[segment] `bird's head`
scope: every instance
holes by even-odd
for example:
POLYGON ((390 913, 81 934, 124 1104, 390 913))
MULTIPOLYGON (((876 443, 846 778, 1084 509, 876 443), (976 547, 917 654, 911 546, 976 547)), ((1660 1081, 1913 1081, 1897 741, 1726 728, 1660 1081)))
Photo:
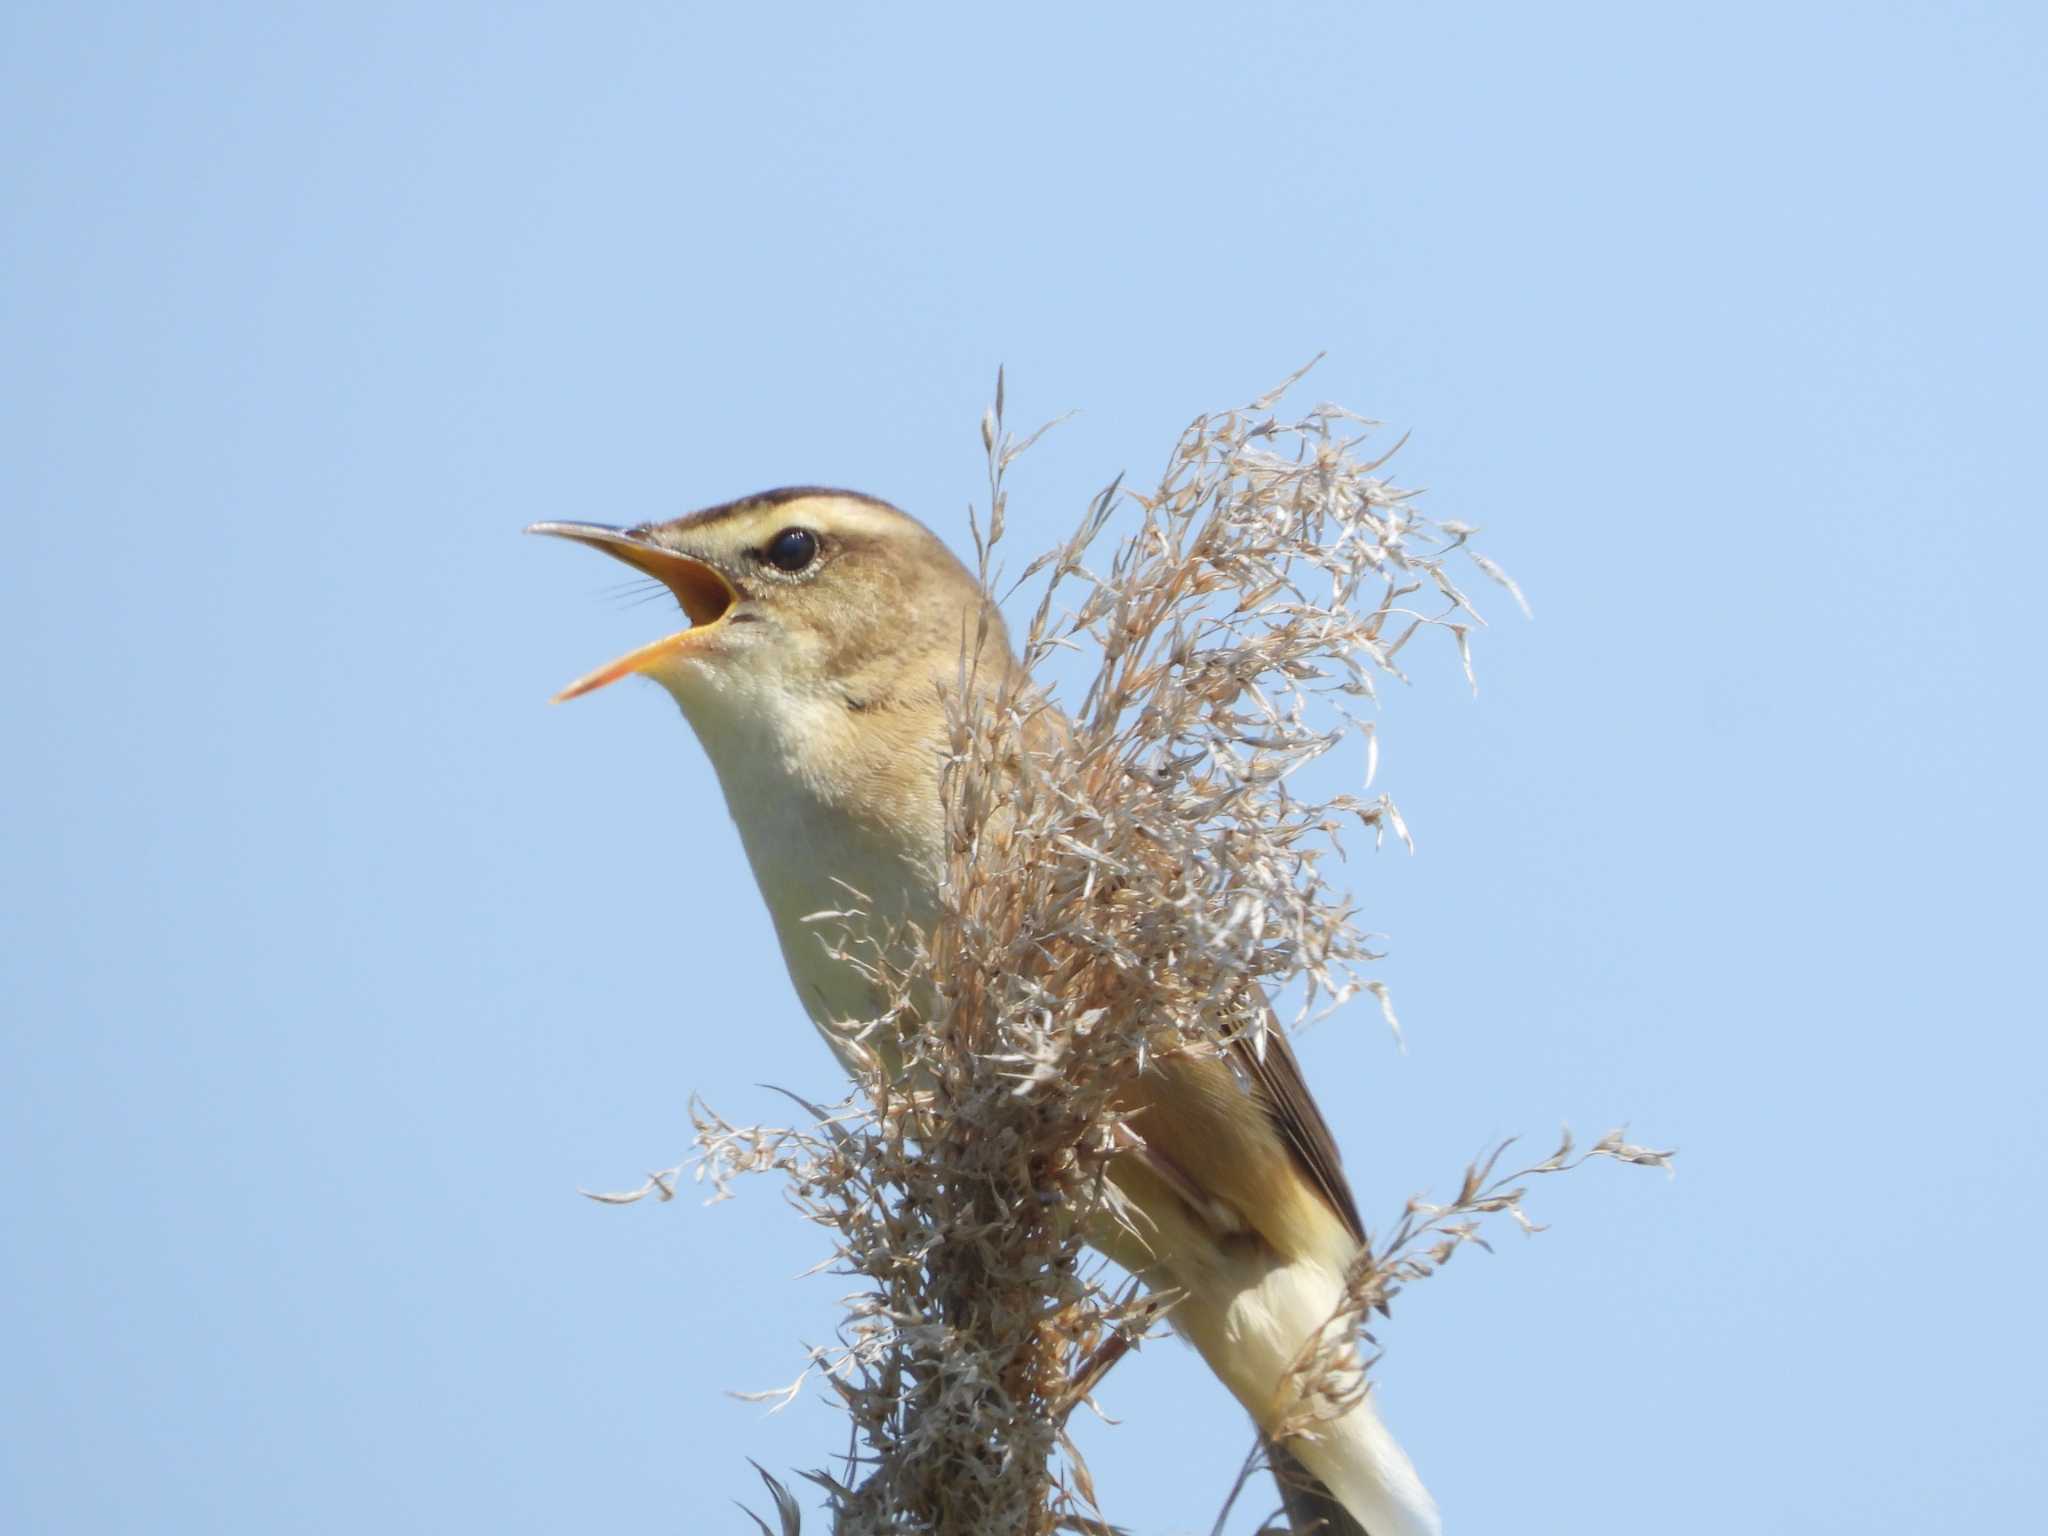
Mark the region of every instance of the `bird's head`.
MULTIPOLYGON (((661 681, 693 717, 715 702, 743 708, 772 699, 798 705, 834 704, 860 711, 911 692, 929 701, 931 679, 950 678, 983 619, 983 598, 977 581, 930 530, 889 504, 854 492, 798 487, 767 492, 663 522, 627 528, 568 522, 535 523, 527 531, 568 538, 610 554, 668 587, 689 620, 689 627, 647 644, 570 684, 556 698, 575 698, 633 673, 661 681)), ((1008 648, 998 617, 989 613, 995 652, 1007 662, 1008 648)))

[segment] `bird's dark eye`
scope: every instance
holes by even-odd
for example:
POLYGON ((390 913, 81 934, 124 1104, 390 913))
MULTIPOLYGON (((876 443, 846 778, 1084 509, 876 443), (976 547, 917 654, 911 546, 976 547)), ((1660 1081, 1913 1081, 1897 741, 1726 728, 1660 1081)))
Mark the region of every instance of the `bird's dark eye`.
POLYGON ((767 561, 784 572, 795 573, 804 569, 815 559, 818 549, 818 538, 812 531, 799 527, 791 527, 778 532, 767 545, 764 552, 767 561))

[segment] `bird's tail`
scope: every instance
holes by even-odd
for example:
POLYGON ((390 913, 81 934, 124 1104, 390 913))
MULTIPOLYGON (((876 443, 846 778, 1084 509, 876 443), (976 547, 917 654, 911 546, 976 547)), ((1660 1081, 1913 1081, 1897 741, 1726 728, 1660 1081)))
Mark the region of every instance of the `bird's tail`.
POLYGON ((1382 1424, 1369 1398, 1340 1418, 1319 1426, 1313 1435, 1291 1437, 1285 1448, 1363 1527, 1368 1536, 1440 1536, 1441 1524, 1437 1508, 1404 1452, 1382 1424))
POLYGON ((1283 1446, 1262 1436, 1262 1446, 1281 1498, 1288 1530, 1299 1536, 1371 1536, 1317 1479, 1312 1476, 1283 1446))
MULTIPOLYGON (((1227 1285, 1214 1273, 1186 1291, 1170 1316, 1266 1432, 1277 1430, 1295 1405, 1282 1390, 1290 1370, 1307 1340, 1330 1320, 1342 1298, 1342 1278, 1325 1265, 1307 1257, 1287 1263, 1268 1253, 1262 1261, 1234 1265, 1227 1285)), ((1275 1467, 1285 1486, 1288 1458, 1297 1463, 1370 1536, 1441 1536, 1437 1507, 1408 1459, 1378 1417, 1371 1394, 1346 1412, 1279 1441, 1275 1467)), ((1289 1508, 1314 1508, 1314 1492, 1288 1498, 1289 1508)), ((1344 1528, 1328 1524, 1327 1536, 1339 1536, 1344 1528)))

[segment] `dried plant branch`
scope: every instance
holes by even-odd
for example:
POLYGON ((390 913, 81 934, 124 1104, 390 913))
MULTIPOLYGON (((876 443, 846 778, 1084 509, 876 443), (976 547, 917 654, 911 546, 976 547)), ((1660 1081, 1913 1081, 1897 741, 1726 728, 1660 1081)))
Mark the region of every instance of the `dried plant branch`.
MULTIPOLYGON (((832 1233, 831 1268, 858 1280, 834 1345, 814 1351, 781 1401, 815 1378, 837 1394, 855 1431, 843 1478, 815 1474, 843 1536, 936 1532, 999 1536, 1109 1530, 1065 1423, 1118 1359, 1151 1332, 1174 1299, 1125 1284, 1089 1249, 1130 1221, 1112 1166, 1137 1140, 1118 1108, 1134 1080, 1161 1056, 1265 1050, 1270 997, 1299 986, 1298 1022, 1369 990, 1395 1025, 1385 986, 1362 973, 1378 957, 1348 895, 1326 879, 1324 859, 1348 827, 1409 837, 1386 794, 1303 795, 1299 772, 1355 734, 1363 737, 1369 786, 1378 742, 1346 707, 1370 699, 1416 634, 1441 630, 1471 673, 1470 634, 1485 623, 1453 573, 1459 559, 1522 601, 1511 579, 1468 546, 1472 528, 1431 518, 1379 474, 1390 454, 1366 452, 1374 424, 1327 404, 1290 421, 1272 414, 1292 380, 1244 409, 1199 418, 1183 433, 1157 483, 1141 493, 1114 483, 1093 499, 1071 536, 1024 570, 1044 583, 1013 673, 981 669, 990 608, 949 692, 945 802, 949 860, 931 931, 870 924, 852 892, 846 910, 817 916, 821 941, 871 980, 878 1012, 838 1043, 857 1070, 856 1093, 800 1130, 736 1126, 695 1104, 699 1179, 719 1199, 737 1174, 779 1170, 799 1210, 832 1233), (1099 659, 1082 697, 1063 714, 1038 679, 1068 650, 1099 659), (1133 524, 1104 550, 1120 514, 1133 524)), ((1521 1221, 1522 1178, 1577 1165, 1568 1141, 1549 1159, 1502 1180, 1487 1157, 1445 1206, 1413 1202, 1386 1241, 1360 1257, 1338 1312, 1295 1366, 1305 1394, 1300 1428, 1341 1411, 1365 1391, 1364 1322, 1409 1282, 1432 1273, 1494 1213, 1521 1221)), ((1006 471, 1035 438, 1008 434, 1001 379, 983 424, 990 502, 970 523, 984 588, 992 589, 1007 518, 1006 471)), ((1607 1137, 1583 1155, 1662 1164, 1666 1157, 1607 1137)), ((673 1195, 678 1171, 667 1171, 609 1202, 673 1195)), ((787 1530, 785 1491, 769 1482, 787 1530)))
POLYGON ((1285 1430, 1300 1430, 1348 1411, 1365 1394, 1370 1360, 1360 1361, 1357 1341, 1375 1342, 1368 1326, 1373 1313, 1389 1316, 1390 1303, 1406 1283, 1432 1276, 1467 1242, 1492 1250, 1482 1233, 1484 1217, 1506 1215, 1527 1235, 1546 1230, 1530 1220, 1521 1205, 1529 1178, 1569 1171, 1596 1157, 1672 1171, 1674 1153, 1628 1143, 1622 1130, 1612 1130, 1580 1153, 1568 1128, 1551 1156, 1504 1176, 1495 1172, 1513 1140, 1505 1141, 1467 1167, 1457 1194, 1443 1205, 1412 1196, 1389 1237, 1376 1251, 1370 1240, 1351 1269, 1343 1301, 1321 1332, 1305 1345, 1294 1368, 1301 1407, 1285 1430))

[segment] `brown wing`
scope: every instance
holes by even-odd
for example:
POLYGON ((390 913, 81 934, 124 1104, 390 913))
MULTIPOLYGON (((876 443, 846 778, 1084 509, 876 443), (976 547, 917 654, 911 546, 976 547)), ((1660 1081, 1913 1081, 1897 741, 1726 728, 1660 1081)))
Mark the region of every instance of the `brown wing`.
MULTIPOLYGON (((1355 1241, 1364 1243, 1364 1225, 1341 1165, 1341 1157, 1331 1131, 1309 1091, 1291 1043, 1267 1003, 1262 1057, 1249 1040, 1238 1038, 1229 1047, 1235 1074, 1246 1084, 1296 1162, 1355 1241)), ((1057 710, 1045 709, 1033 716, 1030 744, 1037 751, 1055 751, 1071 739, 1071 726, 1057 710)), ((1163 1128, 1155 1124, 1140 1133, 1160 1137, 1163 1128)))
POLYGON ((1253 1093, 1284 1140, 1289 1150, 1357 1241, 1364 1242, 1364 1226, 1341 1165, 1341 1157, 1331 1131, 1309 1091, 1293 1047, 1268 1006, 1263 1060, 1249 1038, 1240 1038, 1231 1044, 1233 1061, 1250 1082, 1253 1093))

